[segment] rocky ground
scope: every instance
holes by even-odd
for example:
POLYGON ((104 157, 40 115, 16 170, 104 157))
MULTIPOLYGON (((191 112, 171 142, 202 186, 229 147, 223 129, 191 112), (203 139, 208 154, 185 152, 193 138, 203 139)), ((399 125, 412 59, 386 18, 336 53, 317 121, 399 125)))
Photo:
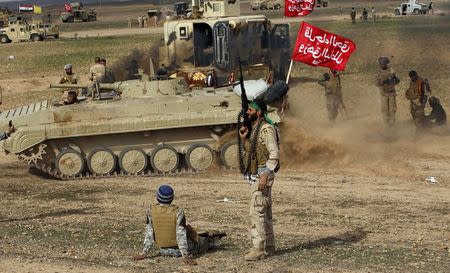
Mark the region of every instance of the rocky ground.
MULTIPOLYGON (((282 129, 282 170, 277 174, 273 194, 277 254, 262 262, 247 263, 242 258, 250 247, 248 209, 249 187, 236 172, 212 170, 202 174, 167 177, 152 177, 89 179, 73 181, 57 181, 33 172, 11 155, 0 154, 0 272, 287 272, 448 272, 450 261, 450 134, 417 133, 410 119, 408 105, 403 94, 408 85, 407 73, 412 68, 429 79, 433 90, 449 113, 450 98, 448 94, 450 61, 447 46, 450 42, 449 20, 447 16, 412 17, 396 20, 387 19, 376 24, 349 24, 344 20, 330 22, 318 21, 314 23, 353 39, 359 46, 342 76, 344 97, 349 114, 341 113, 334 125, 327 122, 323 90, 314 82, 326 71, 295 63, 291 82, 289 114, 282 129), (155 256, 141 262, 130 261, 132 256, 141 253, 147 206, 154 201, 155 190, 162 183, 173 185, 176 193, 175 204, 184 208, 189 222, 199 229, 220 229, 229 233, 218 250, 197 258, 198 266, 183 265, 180 259, 155 256), (388 131, 382 125, 378 92, 373 82, 376 69, 376 57, 388 54, 400 78, 397 123, 395 129, 388 131), (425 180, 432 175, 438 182, 433 184, 425 180), (226 197, 230 202, 222 202, 226 197)), ((88 65, 93 55, 103 51, 112 63, 120 61, 120 53, 127 54, 133 49, 128 39, 136 39, 135 47, 146 49, 146 37, 125 36, 121 38, 81 40, 82 45, 69 41, 48 41, 43 44, 49 47, 51 52, 40 49, 45 59, 36 58, 29 43, 6 45, 8 50, 0 53, 0 85, 4 88, 2 110, 54 95, 47 83, 56 81, 64 62, 73 59, 79 66, 88 65), (17 56, 14 64, 7 59, 10 54, 17 56), (69 54, 60 52, 70 46, 69 54)))

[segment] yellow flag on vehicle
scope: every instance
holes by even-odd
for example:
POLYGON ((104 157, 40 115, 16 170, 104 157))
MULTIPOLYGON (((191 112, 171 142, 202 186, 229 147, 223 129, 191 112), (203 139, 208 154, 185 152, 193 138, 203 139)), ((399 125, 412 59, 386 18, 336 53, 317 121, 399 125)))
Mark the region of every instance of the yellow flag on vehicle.
POLYGON ((40 6, 34 5, 33 8, 35 14, 41 14, 42 12, 42 7, 40 6))

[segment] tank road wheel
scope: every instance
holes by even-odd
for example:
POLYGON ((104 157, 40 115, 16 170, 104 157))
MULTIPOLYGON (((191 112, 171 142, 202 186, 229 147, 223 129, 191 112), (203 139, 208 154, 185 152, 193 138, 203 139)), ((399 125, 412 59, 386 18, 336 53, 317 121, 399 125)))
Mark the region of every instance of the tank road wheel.
POLYGON ((87 159, 88 166, 90 171, 94 174, 99 175, 106 175, 111 173, 115 170, 116 166, 116 157, 111 150, 104 148, 95 148, 89 155, 87 159))
POLYGON ((145 153, 145 152, 140 149, 130 148, 131 149, 126 149, 122 151, 119 157, 119 164, 122 171, 127 174, 139 174, 143 172, 147 169, 148 165, 148 157, 145 153))
POLYGON ((8 36, 5 35, 1 35, 0 38, 0 43, 9 43, 9 40, 8 36))
POLYGON ((151 164, 155 172, 164 173, 169 173, 175 171, 178 166, 179 162, 179 157, 178 153, 172 146, 166 145, 160 145, 153 150, 151 156, 151 164))
POLYGON ((220 153, 220 158, 223 165, 228 169, 235 169, 239 168, 238 144, 237 140, 231 140, 223 145, 221 148, 220 153))
POLYGON ((57 156, 56 161, 56 167, 58 172, 62 175, 68 177, 77 176, 83 172, 85 165, 84 159, 80 153, 72 149, 69 148, 64 150, 57 156))
POLYGON ((188 150, 186 154, 186 161, 189 168, 196 171, 201 171, 206 169, 211 166, 214 160, 214 155, 212 150, 208 145, 204 144, 193 144, 188 150))

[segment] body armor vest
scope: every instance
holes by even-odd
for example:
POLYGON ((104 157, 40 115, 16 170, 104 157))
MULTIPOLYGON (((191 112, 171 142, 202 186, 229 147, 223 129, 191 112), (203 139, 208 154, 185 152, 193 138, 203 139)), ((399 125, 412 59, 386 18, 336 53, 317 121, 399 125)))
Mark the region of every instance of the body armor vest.
MULTIPOLYGON (((393 69, 389 68, 385 70, 381 69, 379 71, 379 79, 383 82, 390 79, 393 75, 392 70, 393 69)), ((382 83, 381 88, 385 93, 394 93, 395 91, 395 84, 391 83, 382 83)))
POLYGON ((250 139, 245 141, 244 146, 246 153, 246 157, 244 162, 249 162, 249 166, 247 168, 250 174, 256 175, 259 167, 265 166, 267 161, 269 158, 269 152, 267 148, 261 135, 261 131, 263 130, 265 126, 272 126, 264 121, 260 121, 263 123, 259 126, 256 126, 255 129, 251 133, 250 139), (253 145, 256 145, 254 151, 251 151, 253 145))
POLYGON ((177 213, 178 207, 172 205, 164 206, 156 204, 151 206, 152 221, 153 225, 156 244, 161 248, 177 247, 178 245, 176 238, 176 229, 177 213))

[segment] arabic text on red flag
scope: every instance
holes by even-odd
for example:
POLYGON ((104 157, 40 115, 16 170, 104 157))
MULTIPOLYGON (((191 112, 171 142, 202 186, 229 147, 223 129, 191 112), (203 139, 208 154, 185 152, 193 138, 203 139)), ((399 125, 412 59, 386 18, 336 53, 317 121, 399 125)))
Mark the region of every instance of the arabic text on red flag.
POLYGON ((69 4, 65 3, 64 6, 65 11, 70 12, 72 12, 72 6, 69 4))
POLYGON ((291 17, 304 16, 305 16, 312 12, 314 8, 315 4, 315 0, 285 0, 285 16, 291 17))
POLYGON ((303 22, 298 33, 297 41, 292 56, 293 60, 302 62, 314 66, 319 66, 328 67, 334 70, 341 71, 345 70, 346 63, 349 59, 351 54, 356 48, 356 44, 352 41, 344 37, 323 30, 307 23, 303 22))

